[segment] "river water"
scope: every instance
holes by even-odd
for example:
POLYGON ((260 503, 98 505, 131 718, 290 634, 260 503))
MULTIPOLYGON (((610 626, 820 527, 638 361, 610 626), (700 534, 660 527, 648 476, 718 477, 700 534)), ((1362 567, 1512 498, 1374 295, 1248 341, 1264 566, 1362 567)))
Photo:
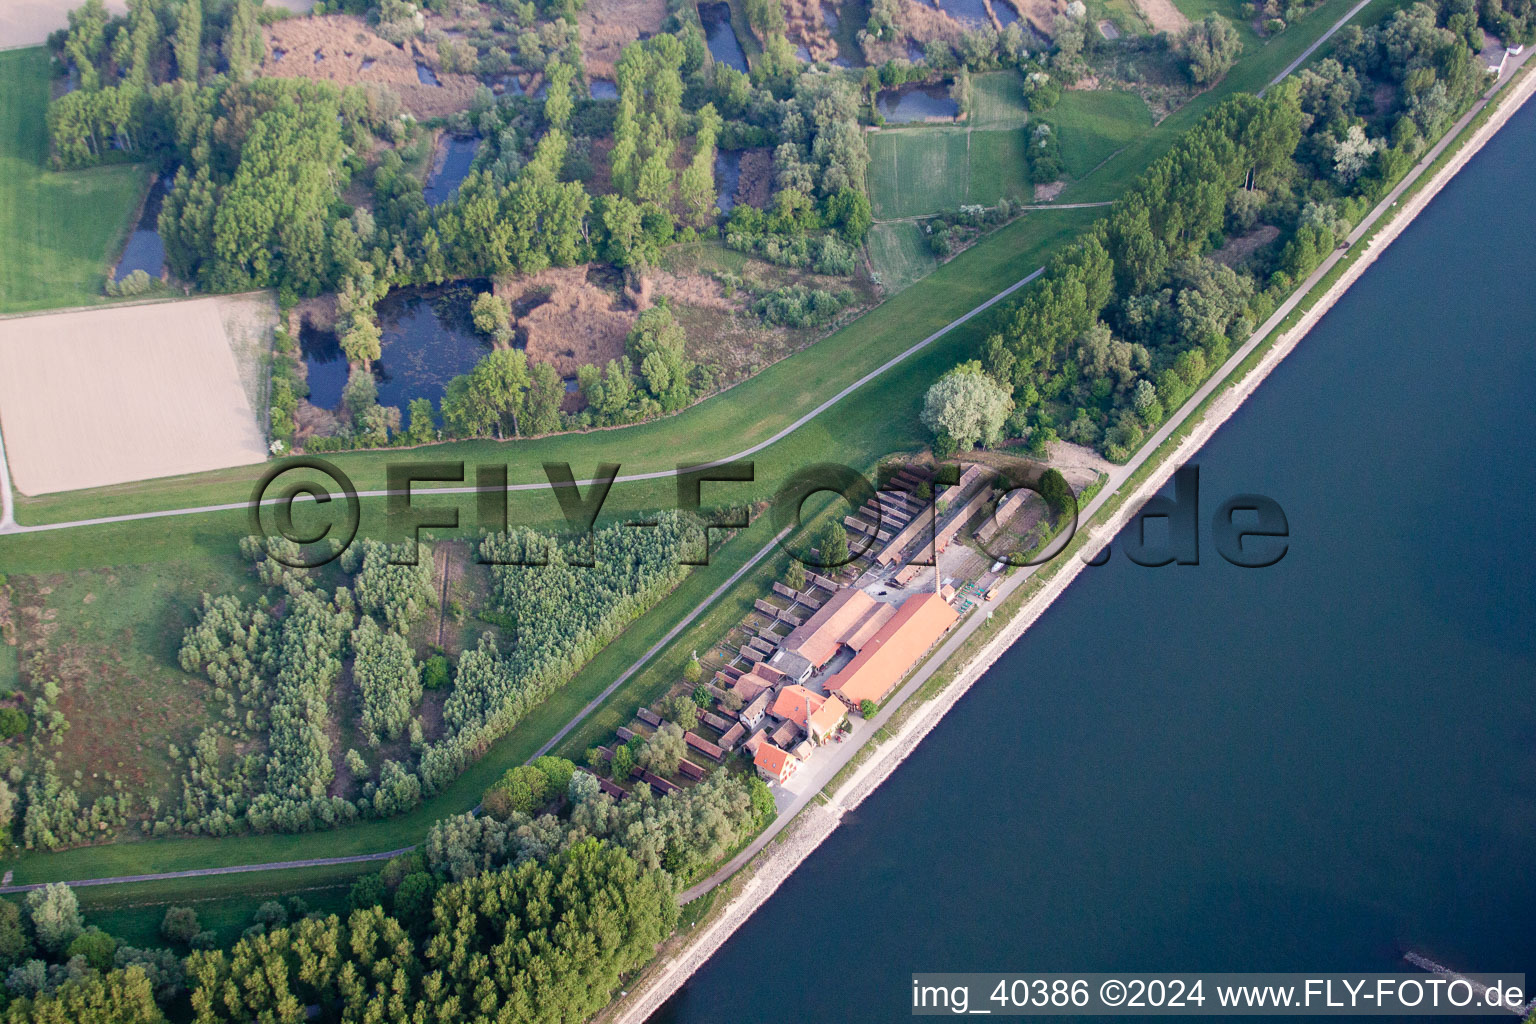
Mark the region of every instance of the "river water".
POLYGON ((1400 971, 1408 948, 1465 971, 1536 971, 1536 701, 1536 516, 1536 450, 1535 205, 1528 202, 1536 159, 1536 103, 1521 111, 1400 237, 1196 457, 1201 474, 1201 565, 1149 569, 1130 564, 1118 547, 1106 567, 1087 570, 878 789, 653 1020, 657 1022, 888 1022, 908 1019, 913 971, 1400 971), (1210 514, 1235 492, 1267 494, 1287 512, 1290 552, 1271 569, 1241 570, 1221 561, 1209 539, 1210 514))

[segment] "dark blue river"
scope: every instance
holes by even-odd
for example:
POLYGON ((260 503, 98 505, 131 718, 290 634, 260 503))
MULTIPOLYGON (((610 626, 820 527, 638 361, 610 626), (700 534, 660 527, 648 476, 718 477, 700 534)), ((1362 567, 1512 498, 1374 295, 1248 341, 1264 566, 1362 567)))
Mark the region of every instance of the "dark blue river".
POLYGON ((1528 972, 1536 980, 1536 530, 1536 259, 1531 258, 1536 231, 1536 104, 1528 105, 1454 180, 1201 452, 1201 564, 1148 570, 1122 555, 1084 574, 918 748, 655 1018, 657 1022, 890 1022, 908 1019, 914 971, 1400 971, 1408 948, 1461 970, 1528 972), (1208 535, 1211 512, 1237 492, 1266 494, 1285 508, 1291 533, 1288 555, 1271 569, 1242 570, 1221 561, 1208 535))

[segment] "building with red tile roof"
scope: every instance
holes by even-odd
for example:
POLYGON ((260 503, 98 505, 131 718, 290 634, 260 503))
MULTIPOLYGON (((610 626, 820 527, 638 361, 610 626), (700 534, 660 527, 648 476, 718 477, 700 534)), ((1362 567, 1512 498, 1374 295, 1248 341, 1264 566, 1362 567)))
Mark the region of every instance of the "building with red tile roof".
POLYGON ((770 711, 775 717, 793 722, 801 728, 806 730, 811 713, 820 709, 825 703, 827 698, 799 685, 791 685, 781 690, 770 711))
POLYGON ((722 735, 719 744, 723 750, 733 750, 740 742, 745 734, 746 730, 744 726, 738 722, 722 735))
POLYGON ((718 762, 723 760, 724 753, 720 747, 691 731, 684 733, 685 743, 690 747, 718 762))
POLYGON ((800 766, 800 758, 770 743, 763 743, 758 748, 754 758, 754 765, 765 778, 782 784, 788 780, 800 766))
POLYGON ((771 691, 764 690, 748 705, 739 714, 739 721, 749 730, 755 729, 762 721, 770 704, 771 696, 771 691))
POLYGON ((847 706, 839 699, 828 699, 822 707, 811 714, 808 725, 809 736, 817 743, 825 743, 843 724, 847 716, 847 706))
POLYGON ((822 743, 834 733, 846 716, 846 706, 836 699, 830 699, 800 686, 788 686, 780 692, 771 712, 774 716, 795 724, 816 743, 822 743))
POLYGON ((771 682, 765 677, 758 674, 756 670, 759 666, 755 666, 753 671, 743 675, 735 681, 731 689, 744 704, 750 704, 761 694, 771 688, 771 682))
POLYGON ((886 607, 861 589, 854 587, 839 590, 809 618, 787 636, 772 661, 773 666, 795 680, 802 680, 825 665, 850 638, 858 635, 872 617, 887 614, 881 610, 886 607))
POLYGON ((838 695, 851 707, 858 707, 864 699, 879 703, 958 618, 958 614, 935 592, 910 597, 850 663, 827 682, 828 691, 838 695))

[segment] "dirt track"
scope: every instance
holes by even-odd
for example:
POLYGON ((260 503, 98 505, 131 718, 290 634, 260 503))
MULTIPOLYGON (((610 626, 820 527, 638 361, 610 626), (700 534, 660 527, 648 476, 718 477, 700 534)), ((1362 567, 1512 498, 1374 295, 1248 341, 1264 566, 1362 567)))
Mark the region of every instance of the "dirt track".
POLYGON ((1175 36, 1181 34, 1190 24, 1189 19, 1173 4, 1172 0, 1134 0, 1137 7, 1156 32, 1165 32, 1175 36))

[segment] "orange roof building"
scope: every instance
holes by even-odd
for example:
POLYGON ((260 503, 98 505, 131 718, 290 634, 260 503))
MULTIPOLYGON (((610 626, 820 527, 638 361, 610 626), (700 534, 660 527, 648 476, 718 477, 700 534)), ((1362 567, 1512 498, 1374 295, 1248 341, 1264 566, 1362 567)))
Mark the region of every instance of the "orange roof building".
POLYGON ((840 695, 849 706, 858 707, 864 699, 879 703, 958 618, 958 614, 936 592, 909 597, 893 616, 863 648, 856 657, 827 683, 828 691, 840 695))
POLYGON ((816 743, 822 743, 834 733, 846 715, 846 706, 839 701, 825 697, 797 684, 785 688, 780 692, 772 710, 774 716, 794 723, 816 743))
POLYGON ((856 653, 862 649, 896 613, 897 605, 881 602, 860 622, 857 628, 844 639, 844 644, 856 653))
POLYGON ((766 741, 759 746, 754 757, 754 765, 767 779, 781 783, 786 782, 798 768, 801 762, 798 757, 766 741))
POLYGON ((794 722, 803 729, 807 729, 811 714, 823 706, 827 698, 798 685, 791 685, 781 690, 770 712, 776 717, 794 722))
POLYGON ((827 699, 823 706, 812 713, 809 719, 808 732, 812 739, 819 743, 823 743, 836 732, 847 716, 847 708, 840 699, 827 699))
POLYGON ((835 655, 841 645, 857 635, 872 617, 882 614, 883 605, 861 589, 853 587, 840 590, 809 618, 786 637, 781 647, 782 653, 789 656, 781 666, 779 658, 775 658, 775 666, 796 679, 804 678, 808 671, 794 671, 799 665, 796 659, 803 659, 811 670, 820 669, 835 655))

